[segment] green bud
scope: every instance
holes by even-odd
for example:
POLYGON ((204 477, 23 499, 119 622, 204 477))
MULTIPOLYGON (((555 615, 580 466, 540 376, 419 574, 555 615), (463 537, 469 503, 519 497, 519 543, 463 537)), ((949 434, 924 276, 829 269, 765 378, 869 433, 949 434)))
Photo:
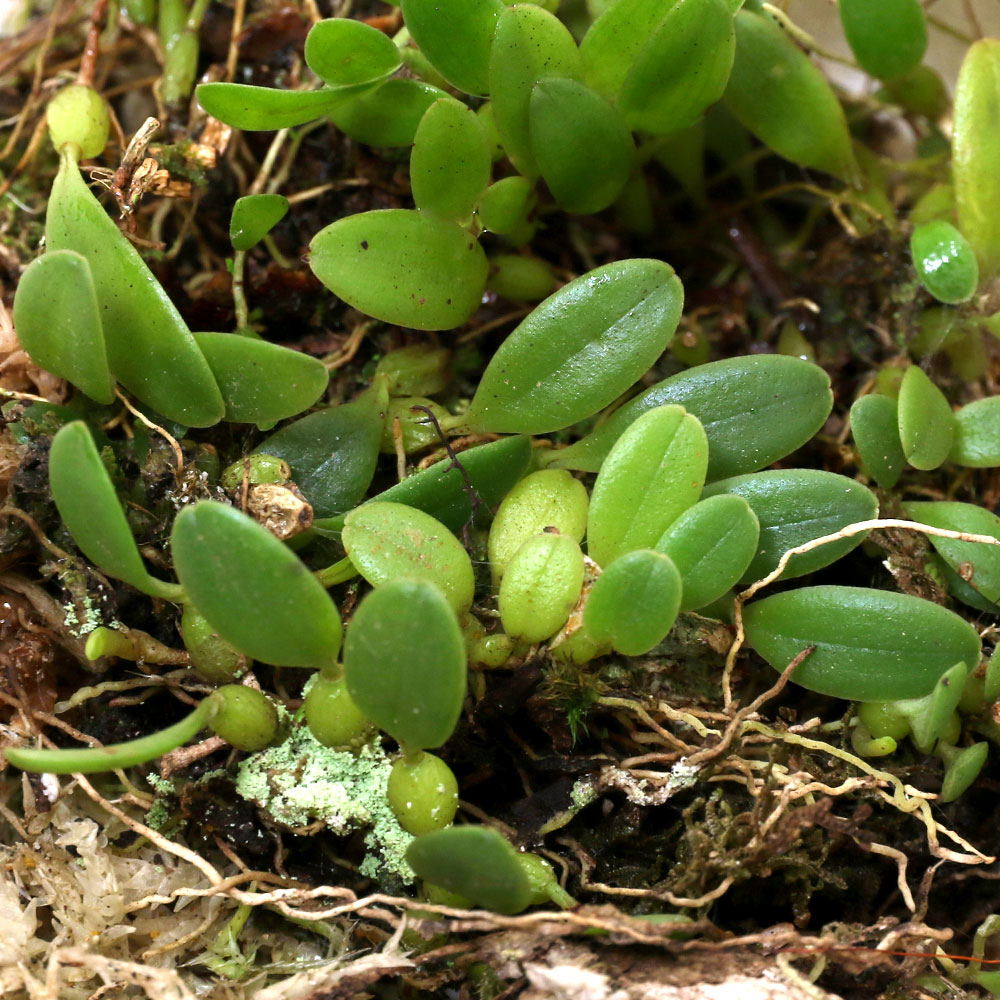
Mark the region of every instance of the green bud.
POLYGON ((355 747, 366 741, 373 729, 371 722, 362 713, 348 693, 343 675, 336 678, 319 675, 307 690, 303 708, 306 722, 314 738, 325 746, 334 748, 355 747))
POLYGON ((191 658, 191 663, 201 676, 215 684, 224 684, 237 679, 247 668, 250 662, 248 657, 220 637, 200 612, 188 602, 183 609, 180 627, 183 640, 191 658))
POLYGON ((253 454, 232 463, 224 470, 220 479, 220 484, 224 489, 231 490, 241 489, 245 473, 250 485, 284 483, 290 479, 291 471, 287 461, 276 456, 264 454, 253 454))
POLYGON ((454 818, 458 805, 458 786, 454 774, 445 762, 433 754, 423 752, 412 762, 401 757, 392 766, 388 780, 387 797, 390 807, 402 827, 410 833, 419 836, 448 826, 454 818))
POLYGON ((82 159, 96 157, 105 149, 110 129, 110 118, 104 101, 94 89, 82 84, 74 84, 59 91, 48 104, 46 114, 50 137, 57 151, 70 144, 77 146, 80 150, 82 159))
POLYGON ((209 724, 217 735, 237 749, 247 751, 260 750, 272 743, 278 733, 278 713, 272 701, 260 691, 241 685, 230 684, 219 688, 213 695, 219 706, 209 724))

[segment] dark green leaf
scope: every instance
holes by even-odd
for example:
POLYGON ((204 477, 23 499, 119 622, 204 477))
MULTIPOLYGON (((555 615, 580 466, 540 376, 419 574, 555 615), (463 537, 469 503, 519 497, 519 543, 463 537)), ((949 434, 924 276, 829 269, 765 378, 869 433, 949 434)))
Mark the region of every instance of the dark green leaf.
POLYGON ((259 194, 240 197, 234 205, 230 226, 230 239, 235 251, 247 251, 259 242, 287 213, 289 206, 287 198, 277 194, 259 194))
POLYGON ((899 437, 897 400, 875 393, 857 399, 850 410, 850 424, 856 447, 867 472, 884 488, 892 488, 898 481, 906 462, 906 458, 899 437))
POLYGON ((916 67, 921 61, 927 46, 927 28, 923 10, 919 0, 880 0, 874 3, 869 0, 839 0, 838 5, 844 32, 852 51, 860 66, 874 77, 885 80, 897 77, 916 67))

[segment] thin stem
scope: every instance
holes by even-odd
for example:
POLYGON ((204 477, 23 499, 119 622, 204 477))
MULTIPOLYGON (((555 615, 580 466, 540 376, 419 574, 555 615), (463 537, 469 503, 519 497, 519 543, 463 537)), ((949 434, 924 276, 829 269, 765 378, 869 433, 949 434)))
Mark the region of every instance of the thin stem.
POLYGON ((353 579, 359 572, 349 558, 345 558, 323 569, 319 570, 314 574, 323 586, 327 588, 353 579))

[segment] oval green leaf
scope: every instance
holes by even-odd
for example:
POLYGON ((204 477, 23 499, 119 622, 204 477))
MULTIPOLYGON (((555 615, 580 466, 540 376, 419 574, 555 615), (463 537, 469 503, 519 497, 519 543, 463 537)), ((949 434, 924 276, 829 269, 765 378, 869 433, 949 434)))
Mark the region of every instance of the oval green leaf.
POLYGON ((277 194, 258 194, 239 197, 234 206, 230 226, 230 239, 235 251, 246 251, 250 249, 266 236, 277 223, 287 214, 289 203, 285 197, 277 194))
POLYGON ((440 589, 456 612, 467 612, 473 601, 474 577, 470 557, 459 541, 442 523, 422 511, 404 504, 384 501, 372 501, 354 510, 346 517, 342 533, 342 540, 349 558, 363 577, 375 587, 402 577, 429 581, 440 589))
POLYGON ((725 94, 725 101, 729 109, 742 124, 772 150, 792 162, 828 173, 849 182, 855 178, 857 171, 845 117, 839 101, 826 77, 775 21, 765 14, 742 8, 735 16, 736 44, 735 59, 725 94))
POLYGON ((760 355, 722 360, 701 365, 663 380, 615 411, 597 430, 568 448, 552 452, 549 465, 596 473, 614 443, 635 419, 654 407, 670 403, 680 404, 701 422, 709 441, 709 464, 707 474, 709 481, 754 472, 784 457, 809 440, 823 425, 831 411, 833 400, 829 377, 820 367, 797 358, 778 355, 760 355))
POLYGON ((301 352, 264 341, 228 333, 197 333, 193 336, 207 360, 225 401, 225 419, 231 422, 269 424, 295 415, 313 405, 324 393, 329 381, 329 374, 321 362, 301 352))
POLYGON ((944 395, 918 366, 914 365, 907 369, 901 382, 898 400, 898 431, 904 454, 910 465, 921 470, 932 470, 940 466, 947 458, 953 444, 955 420, 950 405, 944 395))
POLYGON ((435 68, 455 87, 469 94, 484 96, 490 91, 487 70, 491 45, 498 18, 504 10, 503 0, 401 0, 400 5, 406 26, 414 40, 435 68))
POLYGON ((534 209, 537 199, 533 182, 527 178, 519 176, 504 178, 489 186, 482 194, 476 207, 478 221, 483 229, 506 236, 510 236, 528 225, 529 216, 534 209))
POLYGON ((609 642, 615 650, 623 655, 636 656, 647 654, 664 639, 674 624, 681 604, 683 585, 678 569, 667 555, 648 549, 638 549, 625 554, 608 565, 595 581, 584 607, 583 623, 590 635, 599 642, 609 642))
POLYGON ((466 689, 466 658, 464 641, 454 611, 440 589, 427 580, 397 579, 378 587, 361 601, 352 618, 344 646, 344 670, 348 694, 363 714, 402 745, 407 753, 440 746, 450 737, 458 720, 466 689))
POLYGON ((628 551, 653 547, 668 527, 688 508, 696 502, 704 484, 708 458, 708 443, 700 423, 680 406, 667 405, 641 415, 617 441, 602 466, 592 491, 587 532, 589 556, 604 568, 628 551))
POLYGON ((533 88, 540 79, 556 77, 581 79, 582 65, 576 44, 568 29, 552 14, 530 3, 504 9, 498 20, 489 59, 489 88, 496 127, 505 150, 518 171, 526 177, 536 177, 540 172, 532 151, 530 124, 530 105, 533 88))
POLYGON ((352 402, 318 411, 283 428, 265 440, 255 449, 255 453, 277 456, 289 463, 293 479, 311 505, 317 518, 327 518, 348 511, 362 500, 375 472, 388 398, 383 381, 378 379, 372 388, 352 402))
POLYGON ((447 93, 432 85, 409 78, 393 78, 372 89, 366 88, 345 98, 327 113, 336 126, 348 136, 364 144, 380 147, 409 146, 413 141, 420 121, 430 106, 439 99, 448 97, 447 93))
MULTIPOLYGON (((756 554, 741 580, 748 583, 762 578, 774 570, 784 552, 819 537, 834 533, 850 524, 872 519, 877 516, 878 504, 873 493, 860 484, 843 476, 820 470, 792 469, 761 472, 719 481, 705 488, 705 497, 726 493, 743 497, 749 504, 760 524, 760 536, 756 554)), ((792 557, 781 579, 787 579, 817 570, 836 561, 861 543, 867 533, 860 533, 792 557)))
POLYGON ((719 599, 744 576, 757 550, 760 531, 759 521, 745 499, 735 495, 723 494, 702 500, 686 510, 669 526, 654 546, 656 550, 669 556, 681 575, 683 590, 680 609, 684 611, 697 610, 719 599))
POLYGON ((427 882, 463 896, 474 905, 503 914, 519 913, 531 904, 532 889, 524 869, 518 862, 516 853, 508 841, 493 828, 469 825, 445 828, 417 838, 407 850, 406 859, 417 875, 427 882))
POLYGON ((19 342, 38 366, 72 383, 98 403, 108 404, 114 401, 114 381, 109 372, 99 306, 89 265, 85 257, 71 250, 53 250, 33 261, 23 272, 14 296, 13 316, 19 342))
POLYGON ((906 462, 898 431, 898 405, 896 400, 890 397, 874 393, 855 400, 850 412, 850 425, 855 444, 866 471, 883 488, 891 489, 898 481, 906 462))
POLYGON ((663 352, 677 327, 683 301, 683 288, 671 266, 652 259, 632 259, 609 264, 586 273, 547 298, 508 336, 486 368, 466 416, 466 425, 473 430, 538 434, 561 429, 587 417, 614 400, 640 377, 663 352))
POLYGON ((488 270, 487 258, 476 239, 454 222, 414 210, 391 209, 366 212, 346 217, 324 228, 313 238, 310 248, 310 266, 318 278, 335 294, 355 308, 385 322, 427 330, 451 329, 464 323, 479 305, 488 270))
POLYGON ((63 523, 87 558, 108 574, 125 581, 143 592, 175 602, 182 596, 179 586, 153 578, 146 569, 127 521, 120 501, 87 427, 82 421, 63 425, 53 439, 49 456, 49 481, 51 493, 63 523))
POLYGON ((233 127, 249 131, 261 131, 282 129, 306 123, 329 114, 343 103, 347 96, 343 91, 326 88, 310 91, 293 91, 223 82, 200 84, 196 89, 196 97, 202 108, 212 116, 233 127))
POLYGON ((202 427, 214 424, 223 416, 224 402, 209 366, 174 304, 140 257, 87 187, 72 156, 63 155, 47 208, 46 240, 49 250, 74 250, 88 260, 100 309, 109 369, 114 377, 141 400, 166 417, 187 426, 202 427))
POLYGON ((555 199, 566 211, 578 213, 595 213, 607 207, 617 199, 630 175, 634 157, 634 144, 629 129, 620 113, 595 92, 577 80, 546 77, 537 82, 531 92, 529 106, 530 148, 538 169, 555 199))
POLYGON ((787 591, 752 603, 743 610, 747 641, 777 670, 782 670, 808 646, 816 647, 792 676, 803 687, 819 693, 857 701, 888 701, 926 696, 941 675, 959 661, 977 667, 980 657, 980 641, 975 629, 956 614, 921 598, 865 588, 826 586, 787 591))
POLYGON ((475 112, 453 99, 441 99, 431 105, 421 120, 416 132, 410 159, 410 180, 413 197, 417 208, 430 211, 457 222, 464 222, 471 217, 476 203, 490 182, 491 156, 485 133, 475 112))
POLYGON ((327 84, 333 86, 351 86, 379 81, 392 74, 402 64, 399 50, 387 34, 359 20, 338 17, 321 20, 312 25, 305 42, 305 60, 310 69, 327 84))
POLYGON ((170 535, 175 569, 189 597, 219 635, 254 659, 279 666, 322 667, 336 664, 342 636, 340 617, 334 602, 302 561, 272 534, 240 511, 224 504, 204 500, 179 512, 170 535))
POLYGON ((978 283, 978 263, 971 245, 957 229, 946 221, 938 219, 918 225, 911 234, 910 245, 911 255, 922 284, 939 301, 947 303, 958 303, 968 300, 975 291, 978 283))
POLYGON ((993 396, 968 403, 954 413, 954 440, 948 457, 950 461, 966 467, 985 468, 1000 466, 1000 396, 993 396))
POLYGON ((874 3, 869 0, 839 0, 838 4, 842 26, 849 45, 860 66, 870 75, 883 80, 895 78, 915 68, 920 63, 927 48, 927 27, 922 6, 918 0, 880 0, 874 3))

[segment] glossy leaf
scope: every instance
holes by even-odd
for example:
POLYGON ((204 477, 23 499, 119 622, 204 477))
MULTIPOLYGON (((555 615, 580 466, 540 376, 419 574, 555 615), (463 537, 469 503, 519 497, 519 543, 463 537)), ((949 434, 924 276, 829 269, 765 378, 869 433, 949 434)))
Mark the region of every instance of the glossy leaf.
POLYGON ((477 219, 483 229, 506 236, 510 236, 528 224, 528 219, 535 206, 537 199, 532 181, 523 176, 503 178, 489 186, 482 194, 477 205, 477 219))
POLYGON ((422 51, 441 74, 457 88, 467 93, 482 96, 489 92, 487 69, 491 45, 497 21, 505 8, 501 0, 401 0, 400 4, 407 29, 422 51))
POLYGON ((175 520, 170 540, 175 569, 190 599, 221 637, 254 659, 280 666, 321 667, 335 665, 342 638, 340 617, 333 601, 302 561, 267 530, 235 508, 207 500, 183 509, 175 520))
POLYGON ((593 213, 603 210, 615 201, 629 178, 634 158, 634 144, 628 127, 621 114, 594 91, 576 80, 545 76, 537 82, 531 92, 529 106, 530 151, 538 169, 555 199, 568 212, 593 213))
POLYGON ((970 402, 954 413, 954 439, 948 458, 959 465, 976 468, 987 468, 1000 466, 1000 396, 993 396, 970 402))
POLYGON ((362 21, 341 17, 323 19, 312 25, 305 42, 305 60, 310 69, 327 84, 333 86, 350 86, 375 82, 392 74, 401 64, 399 50, 388 35, 362 21))
POLYGON ((489 59, 489 89, 497 131, 509 157, 520 173, 527 177, 537 176, 540 171, 532 151, 530 124, 530 105, 533 88, 541 78, 560 78, 581 79, 582 65, 576 44, 568 30, 554 15, 530 4, 521 4, 504 10, 498 20, 489 59))
POLYGON ((498 605, 501 623, 506 633, 529 643, 537 643, 549 638, 562 628, 578 600, 584 578, 583 555, 578 542, 568 536, 552 533, 543 533, 532 536, 521 545, 507 563, 498 594, 498 605))
POLYGON ((268 234, 271 230, 288 212, 289 202, 285 197, 277 194, 257 194, 240 197, 234 205, 230 226, 230 239, 234 249, 238 251, 248 251, 268 234))
POLYGON ((468 611, 473 599, 474 579, 471 561, 462 544, 443 524, 424 512, 404 504, 384 501, 372 501, 354 510, 346 517, 342 534, 342 541, 350 559, 364 578, 375 587, 403 577, 433 583, 440 589, 456 612, 468 611))
POLYGON ((410 159, 410 184, 416 207, 463 223, 470 218, 477 201, 490 182, 491 156, 485 133, 475 112, 455 100, 442 98, 431 105, 423 116, 417 129, 410 159))
POLYGON ((109 372, 99 306, 89 265, 85 257, 71 250, 49 251, 31 263, 22 274, 15 293, 13 316, 19 342, 38 366, 72 383, 98 403, 108 404, 114 401, 114 381, 109 372))
POLYGON ((63 425, 53 439, 49 456, 49 483, 52 496, 64 525, 88 559, 109 575, 120 579, 153 596, 175 601, 181 597, 181 590, 177 585, 156 579, 148 573, 130 529, 120 501, 87 427, 82 421, 63 425))
POLYGON ((792 162, 826 172, 845 181, 853 180, 857 171, 843 110, 827 79, 777 23, 765 14, 742 9, 735 15, 736 44, 735 59, 725 94, 726 105, 738 120, 772 150, 792 162))
POLYGON ((444 91, 430 84, 413 79, 400 77, 391 79, 374 88, 366 88, 345 98, 327 112, 334 124, 345 134, 359 142, 378 147, 408 146, 413 142, 419 123, 429 107, 437 100, 448 96, 444 91))
POLYGON ((653 547, 670 557, 680 574, 683 584, 680 610, 690 611, 705 607, 725 595, 745 574, 757 550, 760 531, 759 521, 745 499, 736 495, 722 494, 701 501, 688 508, 669 526, 653 547))
MULTIPOLYGON (((843 476, 821 470, 791 469, 761 472, 719 481, 705 488, 705 497, 726 493, 743 497, 749 504, 760 524, 760 536, 756 554, 741 580, 748 583, 764 577, 773 570, 784 552, 816 538, 831 534, 850 524, 877 517, 878 505, 873 493, 858 483, 843 476)), ((817 570, 834 562, 858 546, 867 534, 860 533, 851 537, 832 542, 792 558, 782 576, 787 579, 817 570)))
POLYGON ((466 687, 466 658, 463 638, 454 612, 441 590, 428 580, 396 579, 377 587, 361 601, 352 618, 344 646, 344 667, 347 689, 353 702, 374 724, 397 740, 408 754, 442 745, 450 736, 459 718, 466 687))
POLYGON ((796 358, 777 355, 763 355, 727 359, 705 364, 673 376, 657 384, 619 408, 593 432, 568 448, 552 452, 548 465, 595 473, 619 436, 644 412, 667 403, 680 404, 703 424, 709 443, 708 480, 756 471, 791 453, 811 438, 823 425, 831 411, 833 399, 828 375, 819 367, 796 358))
POLYGON ((952 164, 959 228, 974 249, 979 262, 980 277, 985 283, 1000 274, 1000 214, 995 210, 1000 201, 1000 101, 997 96, 1000 91, 1000 40, 985 37, 974 42, 966 52, 956 86, 953 110, 952 164))
MULTIPOLYGON (((378 495, 375 500, 403 503, 430 514, 456 533, 473 517, 470 497, 461 473, 448 458, 412 475, 378 495)), ((524 474, 527 468, 532 449, 528 437, 515 436, 475 447, 461 453, 459 459, 474 490, 486 508, 495 507, 524 474)), ((336 533, 342 528, 344 515, 313 523, 322 532, 336 533)))
POLYGON ((288 462, 293 479, 312 506, 316 518, 326 518, 348 511, 363 499, 375 471, 388 401, 384 384, 378 379, 372 388, 352 402, 317 411, 283 428, 265 440, 255 449, 255 453, 278 456, 288 462))
POLYGON ((976 290, 979 275, 978 265, 974 251, 963 235, 947 221, 938 219, 920 224, 913 231, 910 241, 911 255, 922 284, 939 302, 956 303, 966 301, 976 290))
MULTIPOLYGON (((1000 601, 1000 548, 986 544, 962 541, 929 535, 928 540, 945 561, 963 581, 991 602, 1000 601)), ((943 501, 911 502, 902 504, 907 516, 919 522, 943 529, 991 536, 1000 539, 1000 518, 984 508, 968 503, 943 501)))
POLYGON ((938 678, 957 662, 978 666, 981 644, 975 629, 959 616, 931 602, 908 595, 870 589, 829 585, 788 591, 752 603, 744 609, 744 623, 748 641, 776 670, 783 670, 794 657, 813 644, 816 648, 792 676, 796 683, 818 693, 859 701, 884 701, 920 697, 929 693, 938 678))
POLYGON ((306 123, 329 114, 343 103, 347 96, 343 91, 326 88, 311 91, 285 90, 223 82, 200 84, 196 89, 196 97, 202 108, 215 118, 233 127, 249 131, 277 130, 306 123))
POLYGON ((329 374, 321 362, 301 352, 264 341, 227 333, 195 333, 195 340, 206 358, 225 401, 225 419, 232 422, 270 424, 308 409, 324 394, 329 381, 329 374))
POLYGON ((855 444, 867 472, 881 487, 889 489, 897 484, 906 462, 898 431, 898 405, 896 400, 887 396, 873 393, 862 397, 855 401, 850 410, 850 425, 855 444))
POLYGON ((492 828, 468 825, 450 827, 417 838, 407 850, 406 859, 417 875, 429 883, 465 897, 476 906, 504 914, 519 913, 530 905, 532 896, 531 886, 512 846, 502 835, 492 828))
POLYGON ((666 637, 676 619, 681 603, 683 585, 678 569, 667 555, 648 549, 638 549, 626 553, 609 564, 595 581, 584 607, 584 626, 595 640, 610 643, 615 650, 623 655, 636 656, 647 654, 666 637))
POLYGON ((659 135, 670 134, 693 125, 710 105, 722 98, 734 62, 735 38, 733 15, 726 0, 675 0, 641 48, 625 77, 617 104, 631 128, 659 135))
POLYGON ((940 466, 948 457, 954 438, 954 418, 949 404, 943 394, 919 367, 914 365, 907 369, 901 383, 898 401, 898 428, 903 450, 910 465, 920 470, 931 470, 940 466))
POLYGON ((849 45, 860 66, 872 76, 885 80, 897 77, 913 69, 920 63, 927 48, 927 28, 923 10, 919 0, 880 0, 874 3, 869 0, 838 0, 841 22, 849 45))
POLYGON ((685 510, 696 502, 704 484, 708 457, 708 443, 700 423, 680 406, 667 405, 644 414, 622 434, 603 463, 592 491, 587 533, 589 556, 603 567, 631 550, 652 548, 665 531, 685 510))
POLYGON ((666 348, 679 320, 683 297, 682 286, 670 265, 651 259, 630 259, 599 267, 574 280, 545 300, 507 337, 486 368, 466 416, 466 426, 476 431, 543 433, 569 426, 605 407, 642 375, 666 348))
POLYGON ((190 427, 210 426, 223 417, 223 399, 208 364, 174 304, 138 254, 87 187, 72 156, 64 155, 49 199, 46 218, 46 239, 49 250, 74 250, 88 260, 100 309, 109 369, 113 376, 145 403, 168 418, 190 427))
POLYGON ((385 322, 427 330, 449 329, 464 323, 479 305, 488 269, 486 256, 475 238, 454 222, 414 210, 391 209, 371 211, 349 216, 326 227, 313 238, 310 249, 310 266, 318 278, 335 294, 354 307, 385 322))

